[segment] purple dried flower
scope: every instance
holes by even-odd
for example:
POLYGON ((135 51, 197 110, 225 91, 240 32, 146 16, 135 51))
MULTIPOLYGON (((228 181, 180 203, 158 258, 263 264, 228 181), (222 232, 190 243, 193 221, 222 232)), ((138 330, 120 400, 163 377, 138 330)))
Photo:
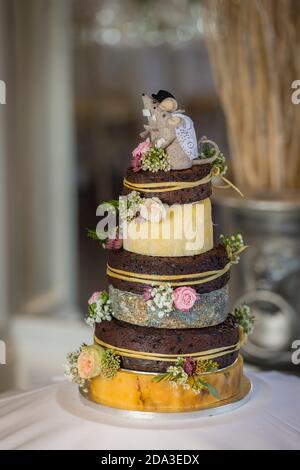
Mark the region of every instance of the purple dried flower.
POLYGON ((184 371, 189 377, 193 375, 195 373, 197 364, 196 363, 191 357, 187 357, 189 358, 186 358, 183 366, 184 371))
POLYGON ((118 232, 115 237, 107 239, 104 246, 105 246, 105 249, 112 250, 117 250, 121 249, 123 245, 123 241, 119 233, 120 232, 118 232))
POLYGON ((152 288, 149 286, 148 286, 144 288, 143 297, 144 301, 146 302, 152 299, 152 295, 151 294, 152 288))

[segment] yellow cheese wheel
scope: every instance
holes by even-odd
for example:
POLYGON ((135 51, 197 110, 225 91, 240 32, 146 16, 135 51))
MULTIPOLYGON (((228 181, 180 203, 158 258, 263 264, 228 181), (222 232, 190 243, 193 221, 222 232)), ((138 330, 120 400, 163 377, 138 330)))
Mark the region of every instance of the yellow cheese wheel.
POLYGON ((211 203, 209 198, 195 203, 182 205, 178 204, 166 207, 166 217, 161 222, 155 222, 145 221, 141 223, 131 222, 126 227, 123 243, 124 250, 138 254, 152 256, 170 257, 191 256, 205 252, 213 248, 213 234, 211 210, 211 203))
POLYGON ((126 370, 119 370, 113 379, 108 379, 98 376, 90 381, 88 397, 91 401, 104 405, 116 408, 134 411, 171 412, 192 411, 202 409, 220 403, 233 397, 239 393, 240 389, 243 372, 243 361, 241 355, 235 362, 235 363, 225 369, 218 371, 205 374, 202 377, 218 391, 219 399, 210 394, 206 388, 199 393, 196 393, 190 389, 186 390, 181 386, 174 387, 169 382, 154 382, 153 378, 156 374, 134 372, 126 370))

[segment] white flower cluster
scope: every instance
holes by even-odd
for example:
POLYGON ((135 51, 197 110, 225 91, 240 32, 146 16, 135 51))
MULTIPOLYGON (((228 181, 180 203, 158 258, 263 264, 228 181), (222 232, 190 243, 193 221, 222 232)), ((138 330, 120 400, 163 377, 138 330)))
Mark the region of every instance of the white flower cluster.
POLYGON ((162 285, 155 287, 151 288, 151 299, 147 301, 147 303, 150 309, 155 312, 159 309, 159 314, 157 315, 161 318, 167 314, 173 311, 173 288, 168 284, 166 285, 162 285))
POLYGON ((112 306, 107 293, 103 292, 95 302, 89 306, 88 313, 85 318, 85 322, 90 326, 94 326, 95 323, 99 323, 105 320, 110 321, 112 318, 112 306))
POLYGON ((156 146, 152 146, 141 158, 142 168, 143 171, 149 171, 155 173, 161 171, 170 171, 171 169, 170 159, 167 153, 163 149, 156 146))
POLYGON ((66 378, 70 381, 74 383, 77 383, 83 390, 85 392, 87 391, 86 386, 86 380, 80 377, 78 372, 77 361, 82 348, 81 346, 78 351, 70 353, 67 354, 66 359, 67 362, 64 365, 64 374, 66 378))
POLYGON ((176 366, 172 366, 168 367, 167 372, 170 376, 169 381, 170 379, 170 383, 173 387, 177 387, 179 385, 180 385, 186 390, 190 389, 190 386, 187 381, 188 381, 188 375, 184 370, 182 366, 174 365, 176 366))
POLYGON ((143 200, 140 195, 137 191, 132 191, 131 193, 126 196, 121 196, 119 202, 119 213, 121 221, 125 222, 125 221, 129 222, 132 221, 140 210, 143 200))
POLYGON ((222 233, 220 236, 221 243, 223 243, 227 251, 228 256, 230 260, 233 264, 237 264, 240 260, 240 258, 239 254, 243 247, 244 247, 244 243, 242 235, 240 234, 233 235, 229 237, 225 237, 222 233))

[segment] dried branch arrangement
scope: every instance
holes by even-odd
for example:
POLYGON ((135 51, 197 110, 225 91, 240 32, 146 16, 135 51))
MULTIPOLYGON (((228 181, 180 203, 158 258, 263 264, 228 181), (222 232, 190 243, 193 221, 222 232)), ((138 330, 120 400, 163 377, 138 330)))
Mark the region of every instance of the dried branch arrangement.
POLYGON ((236 183, 252 192, 259 192, 267 190, 278 191, 300 188, 300 105, 293 104, 291 100, 292 90, 291 85, 293 81, 300 78, 300 0, 203 0, 203 19, 205 34, 217 87, 226 117, 231 150, 233 172, 236 183))

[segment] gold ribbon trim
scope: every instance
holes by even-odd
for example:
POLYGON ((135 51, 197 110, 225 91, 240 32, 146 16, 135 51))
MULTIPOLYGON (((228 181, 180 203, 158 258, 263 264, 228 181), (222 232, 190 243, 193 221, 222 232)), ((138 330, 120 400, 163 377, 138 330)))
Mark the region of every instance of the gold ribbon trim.
POLYGON ((200 180, 191 182, 172 182, 150 183, 138 184, 140 183, 133 183, 128 180, 124 177, 123 183, 124 187, 133 190, 145 193, 159 193, 175 191, 192 188, 196 187, 200 185, 206 184, 213 180, 214 177, 219 177, 227 184, 223 185, 219 185, 212 183, 214 187, 221 189, 226 189, 230 187, 236 191, 242 197, 244 197, 243 193, 235 186, 232 182, 222 175, 220 175, 218 169, 212 169, 210 173, 206 176, 200 180))
POLYGON ((105 342, 94 336, 94 341, 98 344, 108 349, 111 349, 118 354, 125 357, 145 360, 149 360, 163 362, 176 362, 178 357, 191 357, 196 360, 208 360, 227 355, 232 353, 240 349, 242 345, 240 341, 233 345, 223 347, 195 353, 179 354, 165 354, 149 353, 140 351, 136 351, 128 349, 116 347, 105 342))
POLYGON ((156 192, 154 193, 177 191, 179 190, 193 188, 203 184, 209 183, 212 179, 212 175, 210 174, 200 180, 196 181, 188 182, 171 182, 151 183, 147 183, 141 184, 137 183, 133 183, 124 178, 123 184, 126 188, 146 193, 151 193, 156 192))
POLYGON ((244 194, 229 180, 225 177, 221 175, 218 176, 227 184, 223 185, 218 185, 213 183, 213 186, 219 189, 226 189, 231 188, 235 190, 241 197, 244 197, 244 194))
MULTIPOLYGON (((206 283, 214 280, 226 273, 232 266, 233 262, 229 261, 223 269, 208 271, 200 273, 175 275, 155 275, 138 273, 134 273, 114 268, 113 269, 108 263, 106 272, 109 277, 129 282, 138 283, 146 285, 163 285, 167 284, 173 287, 197 285, 206 283), (174 282, 179 280, 186 279, 187 281, 174 282), (190 281, 187 279, 194 279, 190 281)), ((245 245, 236 253, 237 256, 243 252, 249 246, 245 245)))
POLYGON ((155 286, 156 285, 163 285, 168 284, 172 286, 172 287, 187 286, 202 284, 213 280, 221 276, 227 272, 230 268, 232 264, 230 261, 223 269, 215 271, 209 271, 201 273, 193 274, 171 275, 161 276, 163 275, 149 275, 145 274, 133 273, 126 271, 119 270, 111 267, 107 264, 107 275, 112 278, 114 278, 125 281, 142 284, 155 286), (190 281, 186 281, 174 282, 178 279, 192 279, 194 278, 196 279, 190 281))

